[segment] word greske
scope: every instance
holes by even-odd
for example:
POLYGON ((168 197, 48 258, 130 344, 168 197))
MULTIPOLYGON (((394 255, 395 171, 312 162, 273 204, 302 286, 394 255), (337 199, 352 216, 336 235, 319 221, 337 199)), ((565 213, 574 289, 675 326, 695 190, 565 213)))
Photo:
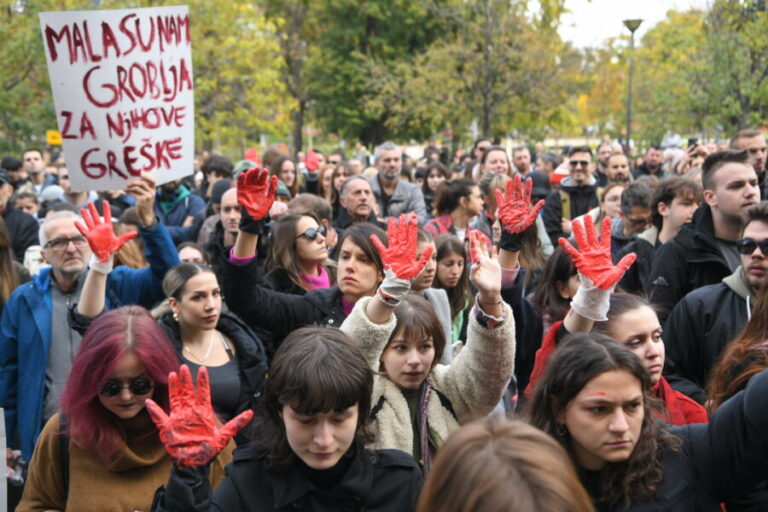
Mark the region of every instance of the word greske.
POLYGON ((134 13, 125 15, 114 27, 105 20, 96 25, 100 28, 100 34, 92 38, 87 20, 63 25, 58 31, 47 24, 44 31, 45 40, 52 63, 59 59, 59 44, 63 42, 71 65, 77 62, 99 62, 112 56, 119 57, 128 55, 135 51, 148 52, 154 50, 156 45, 161 53, 169 46, 190 45, 189 15, 140 17, 134 13), (93 43, 100 43, 100 47, 93 43))
POLYGON ((124 101, 135 102, 145 98, 167 102, 175 100, 178 94, 185 90, 192 90, 193 86, 190 66, 184 58, 169 64, 162 60, 158 62, 150 60, 142 63, 136 62, 126 67, 121 65, 108 69, 104 69, 99 65, 94 66, 87 71, 83 77, 82 86, 88 101, 98 107, 107 108, 124 101))
POLYGON ((96 179, 103 177, 107 174, 127 179, 131 177, 139 176, 142 171, 149 172, 156 169, 171 169, 173 161, 183 159, 181 137, 152 142, 148 139, 142 139, 141 144, 124 146, 121 151, 102 150, 98 147, 93 147, 82 154, 80 161, 80 166, 84 174, 89 178, 96 179))

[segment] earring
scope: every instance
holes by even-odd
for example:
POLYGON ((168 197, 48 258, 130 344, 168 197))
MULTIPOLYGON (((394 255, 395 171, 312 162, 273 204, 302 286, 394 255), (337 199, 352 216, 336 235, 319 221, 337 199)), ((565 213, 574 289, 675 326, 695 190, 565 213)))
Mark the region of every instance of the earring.
POLYGON ((560 423, 556 423, 556 431, 559 436, 564 437, 567 435, 568 431, 567 432, 567 428, 564 424, 560 423))
POLYGON ((178 313, 173 313, 172 318, 173 316, 173 320, 177 323, 179 322, 179 317, 178 313))

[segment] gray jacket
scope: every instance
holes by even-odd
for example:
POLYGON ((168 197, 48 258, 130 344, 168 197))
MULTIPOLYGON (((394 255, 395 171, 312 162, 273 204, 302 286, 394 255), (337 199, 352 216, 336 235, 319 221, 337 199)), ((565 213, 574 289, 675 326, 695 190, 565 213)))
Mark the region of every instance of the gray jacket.
POLYGON ((396 186, 392 194, 389 204, 389 209, 385 213, 385 206, 382 199, 382 192, 377 175, 369 180, 372 188, 373 193, 379 206, 379 216, 383 218, 390 217, 396 217, 403 213, 413 212, 418 216, 420 225, 422 225, 429 219, 423 195, 418 186, 414 184, 398 178, 396 186))

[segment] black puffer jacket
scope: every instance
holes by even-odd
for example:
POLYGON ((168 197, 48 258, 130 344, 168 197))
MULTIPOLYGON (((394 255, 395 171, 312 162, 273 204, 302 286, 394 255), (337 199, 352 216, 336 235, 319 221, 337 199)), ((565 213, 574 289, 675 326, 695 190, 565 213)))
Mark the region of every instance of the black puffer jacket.
POLYGON ((656 254, 660 245, 657 245, 658 237, 658 228, 653 227, 639 234, 636 239, 623 247, 615 256, 614 263, 619 262, 626 254, 635 253, 637 257, 635 262, 624 274, 618 284, 625 292, 635 294, 643 294, 647 287, 649 277, 656 254))
POLYGON ((674 388, 703 404, 706 397, 705 389, 712 369, 719 359, 723 349, 738 335, 747 323, 755 300, 750 289, 744 279, 742 269, 740 266, 732 275, 727 277, 721 283, 702 287, 687 294, 674 308, 667 321, 663 335, 667 358, 675 362, 668 380, 674 388))
MULTIPOLYGON (((235 347, 236 356, 241 384, 241 390, 234 416, 250 408, 256 410, 260 407, 260 400, 266 378, 268 361, 266 351, 261 341, 247 326, 243 321, 231 314, 222 312, 215 328, 232 341, 235 347)), ((179 325, 173 318, 172 313, 168 312, 157 321, 169 339, 178 357, 181 361, 183 347, 179 325)), ((245 440, 245 432, 241 431, 238 438, 238 442, 245 440)))
POLYGON ((268 330, 273 336, 275 343, 269 350, 274 351, 282 340, 295 329, 316 324, 339 327, 347 316, 344 312, 341 292, 337 285, 327 289, 312 290, 301 296, 277 292, 269 289, 261 284, 263 280, 258 263, 255 259, 245 264, 235 264, 228 260, 223 268, 223 291, 230 309, 254 328, 268 330))
POLYGON ((702 204, 695 213, 692 223, 684 225, 678 234, 658 249, 648 280, 648 294, 652 302, 660 308, 659 315, 662 320, 666 320, 676 303, 692 290, 711 284, 716 284, 732 273, 716 242, 711 210, 708 204, 702 204))
POLYGON ((210 487, 204 471, 200 469, 174 469, 166 488, 157 490, 152 512, 181 512, 224 511, 228 512, 263 511, 285 512, 299 510, 317 512, 361 511, 378 512, 405 512, 413 510, 421 485, 421 471, 411 456, 397 450, 382 450, 372 453, 358 449, 341 481, 329 489, 318 489, 304 474, 295 463, 283 470, 269 469, 254 445, 235 450, 233 461, 227 468, 227 475, 211 497, 210 487))
MULTIPOLYGON (((728 501, 751 490, 765 480, 768 473, 768 371, 764 371, 752 378, 745 390, 737 394, 723 405, 711 418, 709 424, 693 424, 681 427, 670 427, 670 431, 682 439, 682 449, 677 452, 666 450, 661 453, 664 478, 654 498, 641 502, 633 503, 627 508, 616 506, 597 510, 620 510, 624 512, 695 511, 721 511, 720 503, 728 501)), ((591 495, 605 491, 585 482, 591 495)))

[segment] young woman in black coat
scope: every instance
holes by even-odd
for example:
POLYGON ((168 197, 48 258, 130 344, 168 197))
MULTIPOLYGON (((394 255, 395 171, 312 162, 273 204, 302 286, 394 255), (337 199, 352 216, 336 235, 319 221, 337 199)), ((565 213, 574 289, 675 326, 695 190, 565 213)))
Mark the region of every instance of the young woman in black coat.
POLYGON ((386 236, 380 228, 367 223, 357 224, 345 230, 336 247, 337 272, 334 285, 329 288, 312 290, 300 296, 282 293, 267 288, 259 269, 256 256, 256 247, 276 191, 276 178, 269 179, 266 171, 251 169, 241 175, 238 181, 238 199, 243 211, 239 232, 223 272, 223 290, 230 308, 253 327, 269 331, 277 344, 295 329, 314 324, 322 324, 338 327, 351 311, 353 306, 360 298, 373 295, 384 278, 384 267, 378 252, 369 239, 374 233, 381 240, 386 240, 386 236))
POLYGON ((641 360, 626 347, 601 334, 591 333, 571 336, 555 352, 542 379, 537 385, 528 410, 529 421, 558 440, 570 455, 598 511, 618 510, 631 512, 664 510, 719 511, 721 503, 743 494, 765 479, 768 469, 768 372, 762 372, 753 377, 745 389, 732 397, 710 418, 710 423, 672 427, 657 419, 657 402, 649 397, 650 377, 641 360))
MULTIPOLYGON (((274 355, 265 392, 264 407, 256 413, 253 443, 237 450, 232 462, 227 468, 227 476, 212 495, 206 477, 208 464, 224 441, 240 425, 235 421, 218 430, 213 423, 206 393, 207 380, 198 378, 197 396, 193 391, 188 372, 183 368, 180 384, 170 386, 171 402, 175 404, 169 417, 149 400, 148 408, 160 430, 167 449, 176 463, 167 486, 158 491, 152 510, 157 512, 172 511, 223 511, 232 512, 258 510, 367 511, 406 511, 413 510, 421 484, 421 472, 410 455, 394 450, 367 451, 364 446, 368 439, 366 424, 370 413, 373 375, 361 350, 341 330, 313 327, 298 330, 289 335, 274 355)), ((179 382, 173 375, 170 382, 179 382)))

